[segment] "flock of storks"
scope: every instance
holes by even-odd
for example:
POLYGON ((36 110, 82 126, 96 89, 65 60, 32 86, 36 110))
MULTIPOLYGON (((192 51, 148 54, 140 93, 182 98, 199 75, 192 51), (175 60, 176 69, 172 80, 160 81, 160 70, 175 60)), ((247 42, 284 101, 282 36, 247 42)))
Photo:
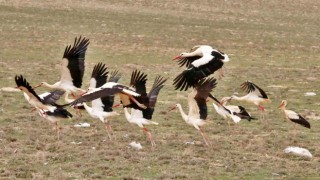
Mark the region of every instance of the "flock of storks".
MULTIPOLYGON (((66 47, 63 56, 61 67, 61 76, 60 80, 52 85, 42 81, 39 85, 32 87, 22 75, 18 75, 14 78, 18 88, 22 91, 25 98, 34 108, 40 116, 54 123, 58 138, 59 139, 60 133, 59 120, 73 117, 71 113, 65 108, 68 106, 74 108, 76 113, 81 117, 81 109, 85 109, 91 117, 101 120, 104 124, 110 139, 112 138, 112 129, 107 118, 121 115, 112 109, 118 106, 123 106, 125 116, 128 122, 136 124, 140 127, 150 140, 152 146, 156 145, 149 130, 144 126, 150 124, 158 124, 157 122, 151 121, 159 93, 168 79, 157 75, 148 94, 146 88, 147 74, 138 70, 134 70, 131 75, 130 83, 128 86, 118 83, 122 75, 117 71, 109 72, 107 67, 104 63, 99 63, 94 66, 88 88, 81 90, 85 67, 85 56, 89 43, 89 39, 80 36, 75 38, 74 44, 66 47), (53 91, 38 95, 34 89, 41 86, 54 89, 53 91), (66 104, 60 105, 55 102, 64 95, 66 104), (114 103, 116 95, 120 98, 120 103, 114 103), (86 103, 91 101, 91 107, 86 103)), ((188 96, 188 104, 189 110, 188 115, 184 112, 181 105, 177 104, 171 110, 177 108, 180 112, 182 117, 186 123, 196 128, 202 136, 206 145, 210 145, 201 127, 205 124, 208 113, 207 106, 208 101, 212 101, 215 111, 226 119, 230 118, 236 123, 243 119, 251 120, 254 119, 242 106, 227 105, 231 100, 246 101, 257 105, 260 111, 264 112, 263 102, 271 102, 267 95, 260 87, 249 81, 244 82, 241 87, 247 94, 241 97, 234 95, 222 98, 220 101, 210 93, 216 85, 216 79, 209 76, 218 70, 220 76, 224 76, 222 68, 225 62, 229 61, 228 55, 207 45, 200 45, 192 48, 189 52, 185 52, 174 58, 180 66, 187 67, 174 80, 173 84, 176 90, 185 91, 190 88, 192 89, 188 96)), ((283 110, 288 119, 305 127, 310 128, 310 123, 300 115, 292 111, 285 109, 287 101, 283 100, 278 108, 283 110)))

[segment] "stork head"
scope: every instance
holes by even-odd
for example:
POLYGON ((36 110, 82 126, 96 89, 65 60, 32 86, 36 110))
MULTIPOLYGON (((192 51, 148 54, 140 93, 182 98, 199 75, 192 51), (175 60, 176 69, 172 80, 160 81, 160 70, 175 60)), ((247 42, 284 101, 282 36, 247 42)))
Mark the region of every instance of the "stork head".
POLYGON ((221 105, 224 105, 232 100, 232 97, 223 97, 220 102, 221 105))
POLYGON ((280 109, 285 109, 286 105, 287 105, 287 101, 286 100, 282 100, 279 106, 277 107, 280 109))
POLYGON ((191 50, 193 51, 189 52, 184 52, 177 56, 172 59, 174 60, 179 60, 183 58, 197 56, 203 56, 203 52, 198 48, 193 48, 191 50))
POLYGON ((179 104, 175 104, 174 106, 169 109, 169 113, 170 112, 177 109, 180 105, 181 108, 181 105, 179 104))

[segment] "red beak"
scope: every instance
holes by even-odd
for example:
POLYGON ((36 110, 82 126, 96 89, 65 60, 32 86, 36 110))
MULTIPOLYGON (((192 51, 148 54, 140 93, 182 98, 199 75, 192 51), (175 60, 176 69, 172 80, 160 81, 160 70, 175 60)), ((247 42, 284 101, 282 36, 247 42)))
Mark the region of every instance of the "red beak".
POLYGON ((176 109, 176 106, 175 106, 171 108, 170 108, 168 112, 172 111, 172 110, 176 109))
POLYGON ((181 55, 174 57, 173 60, 176 60, 181 58, 181 55))
POLYGON ((38 85, 31 88, 33 88, 34 89, 39 87, 43 85, 41 84, 38 85))

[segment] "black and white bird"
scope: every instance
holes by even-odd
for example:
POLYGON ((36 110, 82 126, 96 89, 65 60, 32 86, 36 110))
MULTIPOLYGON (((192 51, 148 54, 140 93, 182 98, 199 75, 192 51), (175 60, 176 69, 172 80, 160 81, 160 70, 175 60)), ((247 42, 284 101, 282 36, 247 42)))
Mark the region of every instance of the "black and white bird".
POLYGON ((157 76, 149 93, 146 92, 146 88, 147 74, 137 70, 134 71, 133 71, 131 76, 130 87, 134 88, 136 92, 140 94, 141 96, 136 98, 139 102, 147 107, 146 109, 143 109, 138 106, 134 103, 129 104, 131 105, 124 106, 125 117, 129 123, 137 124, 139 127, 143 129, 143 131, 148 137, 150 141, 152 146, 156 145, 150 132, 145 126, 151 124, 158 125, 158 123, 153 121, 151 121, 154 111, 157 100, 158 95, 160 91, 164 86, 165 81, 168 80, 160 76, 157 76), (131 113, 129 113, 128 108, 131 107, 131 113))
POLYGON ((282 110, 284 113, 286 118, 294 123, 293 127, 294 131, 294 137, 296 133, 296 124, 298 124, 302 126, 310 129, 311 127, 310 123, 303 117, 299 114, 291 110, 287 110, 286 108, 287 104, 287 102, 286 100, 282 100, 282 101, 279 106, 278 108, 282 110))
POLYGON ((190 87, 194 86, 199 80, 212 74, 216 71, 222 68, 225 62, 229 61, 228 55, 222 52, 207 45, 199 45, 201 46, 196 46, 192 48, 190 53, 185 52, 174 58, 174 60, 178 60, 180 67, 185 66, 188 68, 185 70, 174 79, 174 83, 175 89, 186 90, 190 87))
POLYGON ((88 102, 89 102, 99 98, 102 98, 108 96, 114 95, 118 95, 123 105, 123 106, 127 106, 133 103, 137 104, 140 108, 144 109, 148 107, 138 102, 135 97, 139 97, 141 95, 138 93, 126 86, 115 82, 108 82, 97 88, 88 88, 87 92, 82 94, 81 97, 78 98, 71 103, 67 104, 71 106, 81 103, 88 102))
MULTIPOLYGON (((250 121, 256 118, 254 118, 248 113, 244 107, 240 106, 230 105, 226 105, 229 100, 230 102, 231 98, 229 97, 223 97, 220 102, 216 99, 215 98, 213 104, 215 111, 225 119, 229 118, 233 120, 233 122, 237 123, 241 121, 241 119, 246 119, 249 121, 250 121)), ((230 128, 230 124, 228 120, 228 124, 230 128)))
POLYGON ((58 105, 54 103, 59 99, 64 92, 65 91, 57 90, 50 93, 45 93, 40 97, 34 90, 27 80, 21 75, 19 76, 15 76, 15 81, 17 86, 16 88, 21 90, 22 91, 25 98, 29 104, 30 104, 36 109, 44 113, 44 111, 49 111, 53 112, 55 108, 55 106, 59 106, 58 105))
POLYGON ((263 90, 255 84, 247 80, 243 83, 241 85, 241 89, 249 94, 246 95, 241 97, 234 95, 230 96, 232 100, 243 101, 247 102, 252 103, 258 106, 259 110, 260 110, 261 118, 264 119, 264 117, 263 113, 265 108, 262 105, 262 103, 266 103, 264 102, 270 103, 271 101, 268 97, 264 90, 263 90))
POLYGON ((46 82, 42 82, 38 85, 33 88, 36 88, 42 86, 49 88, 58 89, 60 89, 66 91, 66 93, 72 95, 74 98, 85 91, 81 89, 82 83, 82 79, 84 74, 85 66, 85 56, 87 48, 89 44, 89 39, 80 37, 79 38, 75 38, 75 40, 73 46, 69 45, 65 48, 61 65, 61 76, 60 81, 57 82, 53 84, 49 84, 46 82))
POLYGON ((54 129, 56 130, 58 141, 60 138, 60 129, 59 122, 64 119, 71 119, 73 117, 72 114, 65 109, 60 107, 54 107, 56 108, 52 111, 45 110, 44 113, 43 113, 39 111, 38 113, 40 116, 54 124, 54 129))
MULTIPOLYGON (((84 101, 83 105, 85 109, 89 114, 91 117, 96 118, 103 122, 107 131, 109 139, 111 139, 112 128, 111 127, 107 118, 114 116, 120 115, 120 114, 114 111, 112 107, 114 103, 114 97, 116 97, 113 94, 109 95, 92 100, 92 107, 88 106, 84 101)), ((107 68, 105 64, 99 63, 98 64, 94 66, 91 77, 90 81, 89 90, 90 92, 90 89, 98 88, 107 83, 108 73, 107 68)), ((121 76, 119 72, 117 71, 113 71, 110 76, 108 80, 108 82, 118 82, 121 76)))
POLYGON ((64 91, 59 90, 55 90, 51 92, 47 92, 40 95, 37 95, 30 85, 22 75, 14 77, 17 85, 17 88, 21 90, 23 93, 25 98, 28 102, 30 104, 36 109, 37 109, 40 116, 53 123, 57 132, 58 141, 60 138, 60 128, 58 124, 58 122, 62 119, 72 118, 72 114, 69 113, 66 109, 62 108, 62 106, 56 104, 56 102, 64 93, 64 91))
POLYGON ((202 128, 201 127, 206 124, 206 119, 208 114, 207 105, 206 103, 212 89, 216 87, 216 79, 212 78, 207 78, 205 79, 201 79, 197 84, 196 83, 194 88, 188 96, 188 102, 189 110, 188 114, 185 113, 182 108, 181 104, 176 104, 174 108, 171 109, 173 109, 178 108, 184 121, 188 124, 194 127, 199 131, 203 138, 206 145, 208 146, 209 144, 205 136, 202 128))

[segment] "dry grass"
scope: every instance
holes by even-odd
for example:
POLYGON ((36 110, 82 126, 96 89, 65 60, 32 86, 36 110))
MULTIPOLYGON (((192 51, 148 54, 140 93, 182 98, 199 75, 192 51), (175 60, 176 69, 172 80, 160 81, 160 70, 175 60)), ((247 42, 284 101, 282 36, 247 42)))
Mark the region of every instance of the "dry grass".
MULTIPOLYGON (((90 71, 95 63, 103 61, 112 69, 119 69, 123 74, 122 83, 126 84, 132 70, 136 68, 148 72, 151 82, 158 73, 170 78, 160 95, 154 118, 161 125, 149 127, 157 143, 157 148, 152 148, 139 128, 126 122, 123 115, 111 120, 116 139, 110 142, 101 123, 86 115, 79 121, 91 123, 91 128, 73 128, 72 125, 79 122, 75 119, 63 122, 62 137, 58 142, 50 123, 45 121, 30 111, 30 107, 19 93, 0 92, 2 97, 0 101, 0 178, 67 179, 121 178, 134 179, 272 179, 317 178, 319 174, 319 101, 319 96, 305 97, 304 92, 315 92, 320 95, 319 67, 319 4, 318 0, 296 1, 224 1, 101 1, 97 0, 89 1, 15 1, 0 1, 0 42, 2 46, 0 53, 0 87, 14 86, 14 75, 23 74, 33 85, 43 81, 53 82, 58 80, 59 64, 65 46, 73 41, 74 37, 81 35, 89 38, 91 42, 87 55, 85 82, 88 82, 90 71), (211 108, 209 116, 210 123, 204 128, 212 145, 208 148, 204 146, 202 139, 195 129, 184 123, 178 113, 166 111, 179 101, 186 110, 186 92, 181 93, 174 90, 171 84, 173 77, 181 71, 170 58, 198 44, 211 44, 229 55, 231 60, 226 66, 226 77, 219 81, 214 93, 218 97, 228 96, 235 92, 242 94, 238 86, 248 78, 266 90, 273 102, 266 106, 266 122, 256 121, 250 122, 242 121, 228 130, 227 124, 211 108), (283 116, 276 107, 283 98, 288 100, 288 108, 299 112, 308 117, 312 127, 310 131, 299 126, 296 140, 291 139, 290 134, 291 123, 284 120, 283 116), (286 146, 298 146, 308 148, 314 156, 312 160, 286 155, 282 152, 286 146), (127 146, 132 141, 141 142, 144 148, 139 152, 127 146)), ((249 104, 243 104, 254 116, 259 117, 257 108, 249 104)))

